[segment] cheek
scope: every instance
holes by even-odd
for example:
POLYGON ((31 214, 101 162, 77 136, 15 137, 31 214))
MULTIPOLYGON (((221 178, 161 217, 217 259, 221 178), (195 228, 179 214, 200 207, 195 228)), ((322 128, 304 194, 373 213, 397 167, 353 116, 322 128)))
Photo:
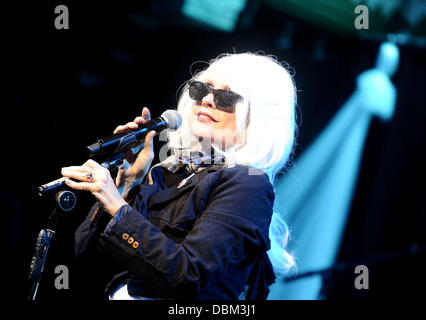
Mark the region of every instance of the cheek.
POLYGON ((236 118, 235 113, 231 113, 233 114, 226 114, 221 117, 220 122, 215 124, 217 129, 225 130, 230 131, 236 131, 237 126, 236 125, 236 118))
POLYGON ((236 119, 235 114, 229 114, 222 118, 220 122, 215 124, 217 125, 214 128, 214 137, 216 141, 222 141, 222 144, 226 144, 226 145, 230 146, 236 143, 237 137, 237 132, 236 119))

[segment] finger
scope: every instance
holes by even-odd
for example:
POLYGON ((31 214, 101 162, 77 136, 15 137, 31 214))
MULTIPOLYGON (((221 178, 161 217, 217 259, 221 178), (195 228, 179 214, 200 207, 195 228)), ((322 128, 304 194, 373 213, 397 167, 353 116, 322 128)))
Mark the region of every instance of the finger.
MULTIPOLYGON (((128 130, 134 130, 138 128, 138 123, 134 122, 128 122, 128 123, 124 125, 120 125, 115 129, 113 133, 117 133, 122 132, 128 130)), ((140 122, 143 123, 143 122, 144 121, 140 122)))
POLYGON ((155 131, 150 131, 146 136, 143 150, 145 154, 153 155, 153 139, 156 133, 155 131))
POLYGON ((145 164, 147 157, 153 158, 154 153, 153 150, 153 139, 156 133, 155 131, 151 131, 146 135, 145 140, 143 151, 139 153, 136 159, 136 165, 139 166, 145 167, 146 164, 145 164))
POLYGON ((128 129, 133 130, 137 129, 138 128, 138 124, 134 122, 128 122, 126 125, 128 129))
POLYGON ((69 187, 73 189, 80 190, 92 191, 93 185, 93 184, 85 182, 76 182, 68 179, 64 181, 69 187))
POLYGON ((95 161, 91 159, 87 160, 83 165, 83 167, 89 168, 92 169, 105 168, 100 165, 100 164, 95 161))
POLYGON ((151 115, 149 109, 146 107, 144 107, 142 111, 142 117, 143 117, 145 121, 151 120, 151 115))
POLYGON ((68 166, 70 167, 65 167, 61 168, 61 173, 64 169, 65 171, 74 172, 88 172, 88 171, 87 167, 79 166, 68 166))
POLYGON ((153 139, 156 134, 156 131, 153 130, 149 132, 145 138, 145 144, 144 149, 148 149, 153 150, 153 139))
POLYGON ((119 125, 114 131, 113 133, 116 133, 121 132, 127 130, 126 126, 124 125, 119 125))
POLYGON ((88 182, 90 181, 91 183, 93 180, 93 175, 91 179, 88 175, 88 172, 80 172, 63 170, 61 172, 64 177, 66 177, 81 181, 88 182))
POLYGON ((139 124, 143 124, 144 122, 144 118, 141 116, 139 116, 135 118, 134 121, 135 123, 139 125, 139 124))

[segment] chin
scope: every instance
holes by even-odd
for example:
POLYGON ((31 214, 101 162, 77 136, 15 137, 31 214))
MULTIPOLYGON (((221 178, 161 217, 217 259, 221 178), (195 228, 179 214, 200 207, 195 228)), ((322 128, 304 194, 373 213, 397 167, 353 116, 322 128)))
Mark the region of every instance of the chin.
POLYGON ((214 131, 212 127, 206 124, 202 123, 201 123, 195 119, 192 124, 191 131, 193 135, 199 138, 207 139, 212 137, 214 133, 214 131))

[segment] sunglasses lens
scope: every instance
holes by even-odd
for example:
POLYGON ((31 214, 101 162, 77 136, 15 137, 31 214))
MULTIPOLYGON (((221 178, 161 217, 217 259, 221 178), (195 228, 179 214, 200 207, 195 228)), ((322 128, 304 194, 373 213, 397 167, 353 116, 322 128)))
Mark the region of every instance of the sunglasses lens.
POLYGON ((209 90, 207 86, 204 83, 195 81, 191 83, 189 89, 189 95, 193 100, 200 101, 207 95, 208 95, 210 91, 209 90))
MULTIPOLYGON (((226 109, 232 108, 241 98, 239 95, 229 90, 223 90, 219 89, 217 90, 213 90, 214 94, 215 104, 219 107, 226 109)), ((207 95, 212 91, 206 84, 196 81, 190 82, 189 90, 189 94, 190 98, 196 101, 200 101, 207 95)))
POLYGON ((216 105, 223 108, 228 109, 232 108, 238 101, 240 97, 231 91, 225 90, 218 90, 215 96, 215 101, 216 105))

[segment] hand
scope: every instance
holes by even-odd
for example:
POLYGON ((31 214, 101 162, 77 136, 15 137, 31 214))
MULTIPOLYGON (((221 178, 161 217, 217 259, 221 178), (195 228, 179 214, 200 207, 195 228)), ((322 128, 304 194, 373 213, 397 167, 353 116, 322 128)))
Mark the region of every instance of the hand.
MULTIPOLYGON (((119 168, 116 179, 116 186, 123 197, 126 197, 129 192, 135 185, 140 184, 148 171, 154 157, 153 146, 153 138, 155 135, 155 131, 150 131, 145 138, 143 150, 142 148, 142 144, 129 150, 124 157, 123 164, 119 168)), ((142 111, 142 116, 136 117, 133 122, 130 122, 125 125, 120 125, 115 129, 114 133, 116 133, 128 130, 136 130, 140 124, 142 124, 151 119, 149 108, 144 107, 142 111)))
POLYGON ((68 177, 83 182, 78 182, 67 179, 65 182, 70 188, 78 190, 86 190, 92 193, 100 203, 104 210, 113 216, 114 216, 123 205, 127 204, 117 189, 109 171, 93 160, 89 160, 81 166, 64 167, 61 172, 64 177, 68 177))

